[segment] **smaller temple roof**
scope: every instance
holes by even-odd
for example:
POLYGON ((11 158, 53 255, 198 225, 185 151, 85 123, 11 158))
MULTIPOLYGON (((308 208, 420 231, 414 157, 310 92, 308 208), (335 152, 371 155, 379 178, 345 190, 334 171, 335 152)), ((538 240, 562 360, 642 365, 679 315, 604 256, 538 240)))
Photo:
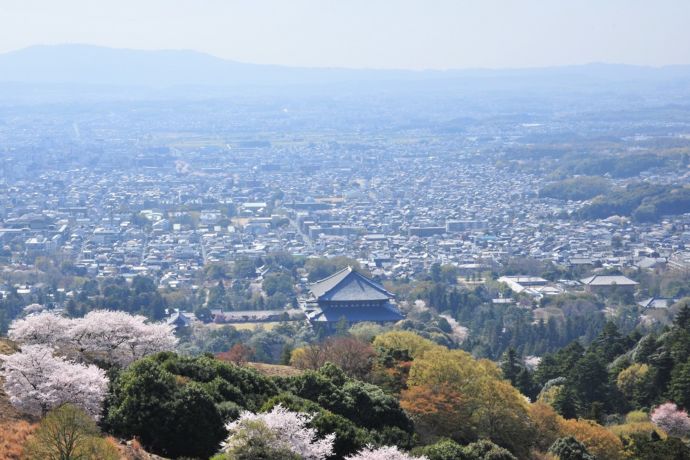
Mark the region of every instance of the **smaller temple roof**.
POLYGON ((177 310, 167 319, 166 324, 174 326, 175 329, 190 327, 191 323, 190 319, 182 312, 177 310))
POLYGON ((617 286, 635 286, 639 284, 633 280, 624 276, 620 275, 597 275, 579 280, 585 285, 594 286, 606 286, 610 287, 617 286))

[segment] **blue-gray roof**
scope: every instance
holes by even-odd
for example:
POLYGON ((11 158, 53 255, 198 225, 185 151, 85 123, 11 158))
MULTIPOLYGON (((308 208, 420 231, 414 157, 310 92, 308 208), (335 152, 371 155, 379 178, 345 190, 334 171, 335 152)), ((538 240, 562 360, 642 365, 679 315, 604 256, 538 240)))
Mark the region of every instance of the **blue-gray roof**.
POLYGON ((167 319, 166 324, 171 325, 177 327, 188 327, 192 324, 190 320, 183 312, 177 311, 167 319))
POLYGON ((317 300, 342 302, 353 301, 385 301, 394 298, 394 295, 388 291, 379 284, 367 278, 350 267, 348 267, 322 280, 316 282, 310 285, 310 291, 313 297, 317 300))
POLYGON ((391 304, 386 304, 382 306, 368 307, 328 307, 318 310, 311 314, 309 319, 314 322, 337 322, 344 318, 349 322, 396 322, 404 318, 397 308, 391 304))
POLYGON ((580 280, 583 284, 591 286, 635 286, 639 284, 633 280, 622 275, 595 275, 591 277, 585 278, 580 280))

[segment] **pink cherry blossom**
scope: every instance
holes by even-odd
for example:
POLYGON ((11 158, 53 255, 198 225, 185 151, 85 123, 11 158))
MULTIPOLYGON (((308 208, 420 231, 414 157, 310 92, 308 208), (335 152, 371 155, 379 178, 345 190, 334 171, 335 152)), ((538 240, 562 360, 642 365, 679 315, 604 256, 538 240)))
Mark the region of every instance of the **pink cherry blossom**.
POLYGON ((668 435, 678 437, 683 437, 690 434, 690 418, 685 410, 680 410, 674 403, 668 402, 655 408, 651 414, 651 420, 655 425, 665 431, 668 435))
POLYGON ((377 447, 368 446, 355 454, 347 457, 346 460, 428 460, 428 458, 424 456, 418 457, 411 456, 410 454, 400 451, 397 447, 393 446, 377 447))
POLYGON ((53 355, 53 348, 43 345, 23 345, 20 352, 9 355, 0 355, 0 374, 4 379, 4 388, 12 404, 25 413, 36 415, 44 415, 50 410, 66 403, 71 403, 80 407, 95 419, 99 417, 108 386, 108 380, 104 371, 93 365, 86 365, 69 361, 61 357, 53 355))
POLYGON ((172 326, 160 323, 147 323, 144 316, 127 314, 126 312, 99 310, 90 312, 83 318, 69 319, 53 313, 40 313, 12 322, 9 334, 10 338, 22 344, 41 344, 58 348, 60 353, 79 361, 86 362, 100 361, 121 366, 126 366, 136 360, 153 353, 173 350, 177 343, 172 326))
POLYGON ((83 354, 117 364, 125 366, 136 360, 153 353, 173 350, 177 342, 173 332, 173 327, 163 324, 148 324, 144 316, 128 314, 124 312, 99 310, 90 312, 83 318, 75 320, 70 332, 70 342, 76 350, 83 354))
POLYGON ((39 344, 51 346, 62 346, 67 339, 72 321, 60 315, 50 312, 43 312, 13 321, 10 326, 8 333, 9 338, 15 341, 25 344, 39 344))
POLYGON ((313 415, 290 411, 277 404, 270 412, 257 414, 246 411, 235 421, 230 423, 226 426, 230 434, 229 438, 224 445, 226 450, 247 438, 235 435, 242 430, 251 430, 252 422, 259 422, 263 424, 276 436, 273 447, 287 449, 297 454, 306 460, 323 460, 333 453, 334 434, 330 434, 321 439, 317 438, 317 431, 307 426, 309 422, 313 419, 313 415))

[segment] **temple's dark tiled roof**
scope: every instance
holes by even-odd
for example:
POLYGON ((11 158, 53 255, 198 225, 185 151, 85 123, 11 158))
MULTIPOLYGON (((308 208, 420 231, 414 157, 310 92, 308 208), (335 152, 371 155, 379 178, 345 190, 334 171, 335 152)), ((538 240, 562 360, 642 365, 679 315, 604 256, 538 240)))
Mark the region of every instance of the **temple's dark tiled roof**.
POLYGON ((310 292, 314 299, 321 301, 334 301, 338 302, 357 301, 386 301, 395 297, 379 284, 372 281, 351 268, 352 267, 348 267, 330 276, 310 285, 310 292))
POLYGON ((349 323, 365 321, 380 322, 395 322, 405 318, 394 303, 394 295, 377 283, 348 267, 310 286, 310 297, 304 305, 305 312, 312 323, 336 323, 344 318, 349 323))
POLYGON ((191 321, 183 312, 177 311, 165 322, 169 325, 171 325, 176 328, 182 328, 191 326, 191 321))
POLYGON ((394 322, 403 319, 403 315, 392 304, 385 304, 381 306, 367 307, 325 308, 314 312, 308 318, 314 322, 338 322, 344 317, 349 323, 362 321, 381 322, 394 322))

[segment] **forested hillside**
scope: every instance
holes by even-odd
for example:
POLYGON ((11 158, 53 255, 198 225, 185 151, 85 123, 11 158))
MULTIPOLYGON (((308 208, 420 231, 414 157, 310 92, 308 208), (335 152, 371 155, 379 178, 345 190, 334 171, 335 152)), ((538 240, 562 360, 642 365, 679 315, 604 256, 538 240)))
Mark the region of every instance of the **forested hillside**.
POLYGON ((5 390, 13 406, 35 418, 4 423, 31 458, 59 445, 37 445, 58 427, 76 432, 90 440, 93 458, 117 458, 118 440, 136 438, 145 450, 170 458, 286 458, 331 459, 426 458, 431 460, 541 458, 548 452, 561 458, 591 458, 567 456, 575 449, 599 459, 646 458, 689 458, 690 450, 681 440, 690 433, 690 418, 680 409, 690 404, 690 306, 683 305, 672 326, 655 335, 623 334, 610 322, 587 348, 576 342, 545 356, 535 370, 510 348, 498 364, 435 343, 410 331, 396 330, 367 335, 361 326, 291 352, 290 361, 304 370, 296 375, 268 377, 249 367, 207 355, 187 358, 171 351, 158 352, 173 345, 171 333, 124 314, 94 313, 82 320, 68 322, 46 313, 15 323, 9 333, 20 350, 3 357, 5 390), (139 346, 138 350, 154 354, 139 359, 127 347, 114 347, 98 338, 115 334, 139 346), (44 371, 26 374, 27 365, 54 370, 59 374, 46 375, 44 371), (48 324, 54 324, 51 334, 45 333, 48 324))

